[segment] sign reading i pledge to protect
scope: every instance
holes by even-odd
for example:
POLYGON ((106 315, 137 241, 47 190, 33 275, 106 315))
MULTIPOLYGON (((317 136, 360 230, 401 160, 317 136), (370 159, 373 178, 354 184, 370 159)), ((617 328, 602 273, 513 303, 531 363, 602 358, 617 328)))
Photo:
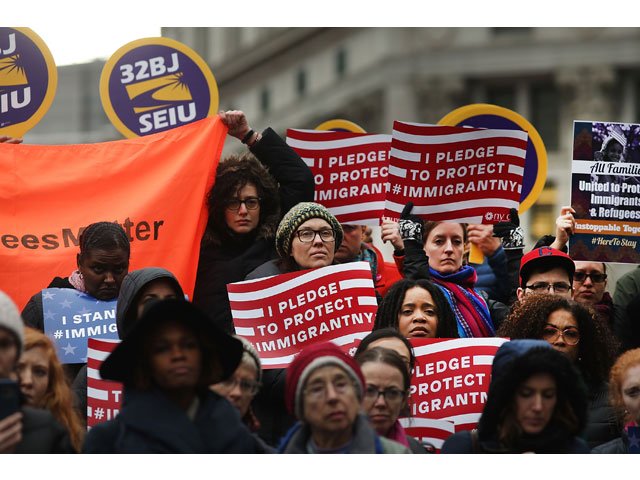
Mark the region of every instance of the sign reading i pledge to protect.
POLYGON ((104 380, 100 377, 99 370, 102 363, 110 353, 116 347, 120 340, 106 340, 89 338, 88 343, 87 370, 87 427, 90 428, 97 424, 113 419, 119 412, 122 400, 122 384, 118 382, 108 381, 104 380))
POLYGON ((353 353, 359 341, 372 330, 377 309, 377 302, 369 262, 354 262, 229 284, 227 288, 236 332, 251 342, 259 354, 264 368, 285 368, 302 349, 309 345, 319 342, 331 341, 342 347, 345 352, 353 353))
POLYGON ((313 172, 315 183, 315 196, 314 201, 327 207, 336 217, 340 223, 348 223, 364 225, 379 225, 383 210, 387 186, 389 152, 391 137, 387 135, 328 131, 288 129, 287 134, 287 144, 296 150, 313 172))
POLYGON ((384 216, 397 220, 406 202, 411 201, 415 204, 412 213, 434 221, 447 221, 477 223, 495 223, 508 220, 510 208, 519 208, 528 136, 526 132, 519 130, 484 129, 427 125, 395 121, 393 130, 389 170, 390 189, 387 194, 384 216))
POLYGON ((413 373, 410 391, 411 397, 411 416, 416 419, 425 418, 453 421, 456 431, 475 428, 485 404, 491 376, 491 368, 496 351, 507 339, 503 338, 489 337, 487 338, 441 339, 411 339, 416 357, 416 366, 413 373))

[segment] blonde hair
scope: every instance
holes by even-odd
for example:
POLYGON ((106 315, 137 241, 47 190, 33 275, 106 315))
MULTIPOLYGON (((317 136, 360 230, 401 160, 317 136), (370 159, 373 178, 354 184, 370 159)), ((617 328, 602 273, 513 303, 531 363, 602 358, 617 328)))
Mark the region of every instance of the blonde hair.
POLYGON ((57 421, 68 431, 73 448, 80 453, 84 436, 84 428, 79 414, 73 405, 73 394, 70 386, 51 340, 40 331, 26 326, 24 330, 25 335, 23 352, 38 347, 43 348, 48 359, 49 367, 49 380, 47 390, 44 395, 42 408, 49 410, 57 421))

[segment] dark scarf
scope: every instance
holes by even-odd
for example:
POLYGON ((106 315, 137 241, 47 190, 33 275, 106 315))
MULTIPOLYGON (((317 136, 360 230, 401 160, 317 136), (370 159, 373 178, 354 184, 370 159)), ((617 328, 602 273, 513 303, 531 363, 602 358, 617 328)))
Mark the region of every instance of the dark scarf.
POLYGON ((473 267, 466 265, 459 270, 451 274, 442 274, 429 267, 433 282, 440 288, 452 309, 457 320, 459 336, 463 338, 474 337, 490 337, 496 335, 486 302, 473 288, 477 280, 477 273, 473 267))

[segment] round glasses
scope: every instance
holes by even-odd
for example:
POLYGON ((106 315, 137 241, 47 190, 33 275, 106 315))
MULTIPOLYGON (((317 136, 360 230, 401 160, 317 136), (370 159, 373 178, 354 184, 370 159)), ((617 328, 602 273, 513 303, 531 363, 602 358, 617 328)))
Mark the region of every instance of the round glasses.
POLYGON ((580 334, 578 329, 574 327, 568 327, 561 330, 554 326, 550 325, 546 325, 542 332, 542 338, 546 341, 550 343, 554 342, 557 338, 562 337, 567 345, 571 345, 572 346, 578 344, 580 338, 580 334))
POLYGON ((556 293, 565 293, 569 292, 572 288, 570 284, 563 282, 554 283, 542 282, 537 282, 530 285, 526 285, 525 288, 532 290, 539 293, 548 292, 551 288, 556 293))
MULTIPOLYGON (((310 385, 303 390, 309 400, 314 401, 321 401, 326 398, 328 390, 328 384, 323 382, 318 382, 310 385)), ((345 378, 346 379, 338 379, 330 383, 334 391, 338 395, 343 395, 351 391, 354 387, 354 383, 345 378)))
POLYGON ((257 209, 260 205, 260 197, 248 197, 244 200, 236 199, 230 199, 226 204, 227 210, 238 211, 243 203, 248 210, 253 210, 257 209))
POLYGON ((367 385, 364 395, 366 400, 372 403, 376 402, 381 394, 388 405, 392 405, 401 402, 405 395, 405 392, 399 389, 392 387, 380 390, 376 385, 367 385))
POLYGON ((260 387, 260 383, 256 381, 241 379, 231 377, 227 379, 220 382, 225 389, 232 390, 237 385, 239 386, 240 390, 243 394, 250 395, 255 395, 258 391, 260 387))
POLYGON ((607 274, 595 272, 590 273, 580 272, 575 272, 573 278, 575 282, 582 283, 587 279, 585 278, 590 278, 592 283, 596 284, 597 283, 603 283, 607 278, 607 274))
POLYGON ((312 243, 315 239, 316 235, 318 235, 322 242, 331 242, 335 241, 335 233, 333 229, 327 229, 317 230, 306 229, 302 230, 297 230, 296 234, 301 243, 312 243))

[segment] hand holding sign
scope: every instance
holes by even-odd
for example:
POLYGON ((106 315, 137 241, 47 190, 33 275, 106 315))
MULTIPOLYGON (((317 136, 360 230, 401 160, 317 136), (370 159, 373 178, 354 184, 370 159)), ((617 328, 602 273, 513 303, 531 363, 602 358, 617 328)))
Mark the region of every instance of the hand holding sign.
POLYGON ((506 250, 520 249, 524 248, 524 234, 523 230, 520 226, 520 221, 517 209, 511 208, 509 215, 509 221, 505 222, 499 222, 493 225, 493 236, 501 238, 503 248, 506 250))
POLYGON ((556 220, 556 238, 551 246, 559 250, 563 250, 567 244, 570 236, 573 235, 576 223, 574 217, 575 211, 570 205, 562 207, 559 215, 556 220))
POLYGON ((398 223, 400 235, 403 241, 412 240, 420 244, 422 243, 423 239, 424 222, 421 218, 410 213, 413 208, 413 202, 408 202, 405 206, 401 213, 400 219, 398 223))

